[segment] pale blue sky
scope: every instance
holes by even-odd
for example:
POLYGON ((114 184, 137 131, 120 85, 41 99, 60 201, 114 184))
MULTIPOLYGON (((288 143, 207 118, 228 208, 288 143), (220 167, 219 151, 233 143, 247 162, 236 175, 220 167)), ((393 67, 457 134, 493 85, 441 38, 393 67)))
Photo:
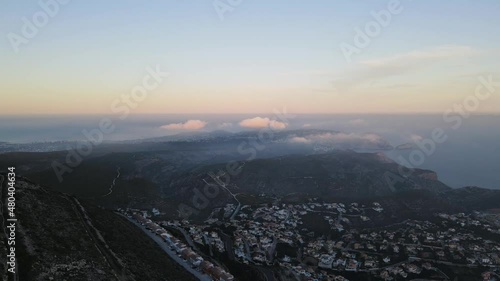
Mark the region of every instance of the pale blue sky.
MULTIPOLYGON (((244 0, 220 20, 212 1, 70 1, 26 44, 20 45, 18 54, 14 51, 6 34, 12 33, 21 34, 23 16, 29 19, 41 9, 38 1, 2 0, 0 15, 0 31, 3 35, 0 45, 2 93, 16 93, 10 97, 13 105, 8 113, 109 113, 110 102, 132 88, 141 80, 147 66, 159 65, 172 74, 139 109, 136 113, 270 112, 273 107, 287 106, 298 112, 440 112, 472 93, 479 74, 498 75, 500 43, 500 1, 429 1, 400 1, 404 11, 392 17, 391 23, 348 63, 338 46, 343 42, 352 44, 356 27, 362 28, 373 19, 370 12, 385 9, 390 1, 284 1, 244 0)), ((499 112, 500 108, 490 101, 479 109, 485 112, 499 112)), ((491 101, 500 101, 497 96, 491 101)))

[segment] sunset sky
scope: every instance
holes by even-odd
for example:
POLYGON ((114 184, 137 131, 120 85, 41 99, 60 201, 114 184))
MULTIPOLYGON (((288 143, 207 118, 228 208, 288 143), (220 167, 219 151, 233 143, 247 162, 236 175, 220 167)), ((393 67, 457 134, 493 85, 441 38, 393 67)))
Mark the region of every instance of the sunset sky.
MULTIPOLYGON (((13 33, 22 37, 23 17, 33 23, 33 15, 43 10, 38 1, 3 1, 0 13, 0 27, 3 35, 0 44, 0 90, 2 94, 3 114, 57 113, 66 114, 111 114, 113 102, 130 93, 133 88, 141 84, 149 68, 158 68, 170 75, 130 112, 139 114, 150 113, 270 113, 275 108, 285 107, 295 113, 441 113, 474 93, 479 77, 492 75, 494 81, 500 81, 500 1, 493 0, 469 1, 420 1, 400 0, 400 13, 391 15, 390 22, 375 35, 368 44, 347 60, 340 47, 344 43, 353 45, 357 27, 363 30, 368 23, 375 20, 372 13, 388 9, 389 1, 298 1, 244 0, 221 15, 213 1, 74 1, 58 6, 59 10, 26 42, 15 47, 11 44, 13 33)), ((489 99, 480 104, 477 113, 500 113, 500 88, 489 99)), ((220 0, 224 4, 232 1, 220 0)))

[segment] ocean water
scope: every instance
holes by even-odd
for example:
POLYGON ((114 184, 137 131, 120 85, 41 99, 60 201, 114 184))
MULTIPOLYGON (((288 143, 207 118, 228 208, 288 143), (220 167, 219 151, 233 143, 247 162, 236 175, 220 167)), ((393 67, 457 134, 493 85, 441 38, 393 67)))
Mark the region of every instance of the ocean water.
MULTIPOLYGON (((381 136, 395 146, 402 144, 432 139, 432 132, 439 128, 447 138, 444 143, 435 143, 435 149, 424 157, 424 161, 414 167, 435 170, 442 181, 453 187, 473 185, 500 189, 500 115, 476 115, 465 118, 456 118, 452 120, 446 120, 440 115, 291 115, 287 117, 288 129, 313 128, 328 129, 351 133, 373 133, 381 136)), ((111 116, 70 116, 60 115, 28 116, 0 116, 0 141, 19 143, 73 140, 84 140, 82 131, 97 128, 100 120, 106 117, 111 119, 116 128, 111 134, 107 134, 105 139, 111 141, 141 139, 174 134, 179 132, 161 128, 161 126, 176 123, 182 123, 188 120, 200 120, 206 122, 206 126, 198 131, 226 130, 234 132, 244 130, 238 123, 244 119, 256 117, 265 117, 276 119, 273 115, 252 114, 240 115, 140 115, 130 116, 124 120, 111 116)), ((393 150, 385 153, 392 159, 409 159, 411 153, 419 148, 406 150, 393 150)))

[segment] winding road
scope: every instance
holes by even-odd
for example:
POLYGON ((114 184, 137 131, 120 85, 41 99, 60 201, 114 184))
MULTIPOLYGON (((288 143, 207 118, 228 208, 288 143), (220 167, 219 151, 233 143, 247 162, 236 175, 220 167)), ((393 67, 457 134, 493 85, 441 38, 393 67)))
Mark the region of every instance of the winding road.
POLYGON ((78 199, 69 195, 64 195, 67 200, 72 204, 87 233, 94 243, 96 247, 108 264, 117 280, 122 281, 135 281, 131 274, 126 267, 110 248, 104 239, 99 230, 95 228, 90 217, 85 209, 81 204, 78 199))
MULTIPOLYGON (((230 217, 230 220, 233 220, 241 208, 242 204, 241 203, 237 198, 237 194, 232 193, 226 186, 224 182, 222 182, 219 178, 226 175, 226 173, 223 174, 219 176, 217 176, 211 172, 208 172, 209 176, 221 187, 227 191, 238 203, 238 204, 233 213, 230 217)), ((207 183, 205 179, 202 180, 208 185, 208 181, 207 183)))
POLYGON ((111 195, 115 186, 116 182, 116 181, 120 176, 120 167, 117 167, 117 175, 113 180, 111 186, 110 184, 109 192, 106 194, 101 197, 105 197, 111 195))

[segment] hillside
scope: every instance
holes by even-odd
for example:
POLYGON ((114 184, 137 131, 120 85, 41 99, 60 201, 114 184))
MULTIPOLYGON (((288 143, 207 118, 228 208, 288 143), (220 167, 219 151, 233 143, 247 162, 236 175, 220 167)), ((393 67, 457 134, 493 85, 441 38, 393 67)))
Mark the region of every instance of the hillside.
POLYGON ((210 171, 215 174, 219 171, 224 172, 224 176, 220 177, 222 181, 227 181, 230 189, 237 193, 267 194, 281 197, 296 193, 307 195, 311 197, 336 198, 368 198, 386 196, 399 191, 422 189, 438 193, 450 190, 450 188, 438 180, 435 173, 427 170, 415 169, 411 175, 405 178, 399 176, 398 165, 374 153, 357 153, 350 151, 337 151, 332 153, 301 156, 296 155, 250 161, 245 163, 239 174, 233 176, 229 175, 225 164, 210 165, 201 167, 179 176, 172 183, 169 189, 163 192, 176 192, 204 187, 205 181, 214 182, 209 175, 210 171))
MULTIPOLYGON (((143 280, 196 280, 181 268, 162 251, 158 248, 156 244, 139 229, 118 215, 110 211, 99 208, 66 194, 53 191, 18 177, 16 187, 16 198, 17 238, 16 249, 18 260, 19 280, 116 280, 120 281, 143 280)), ((0 249, 0 260, 2 267, 5 263, 5 243, 2 243, 0 249)), ((5 268, 1 268, 2 280, 7 280, 5 274, 5 268)))

